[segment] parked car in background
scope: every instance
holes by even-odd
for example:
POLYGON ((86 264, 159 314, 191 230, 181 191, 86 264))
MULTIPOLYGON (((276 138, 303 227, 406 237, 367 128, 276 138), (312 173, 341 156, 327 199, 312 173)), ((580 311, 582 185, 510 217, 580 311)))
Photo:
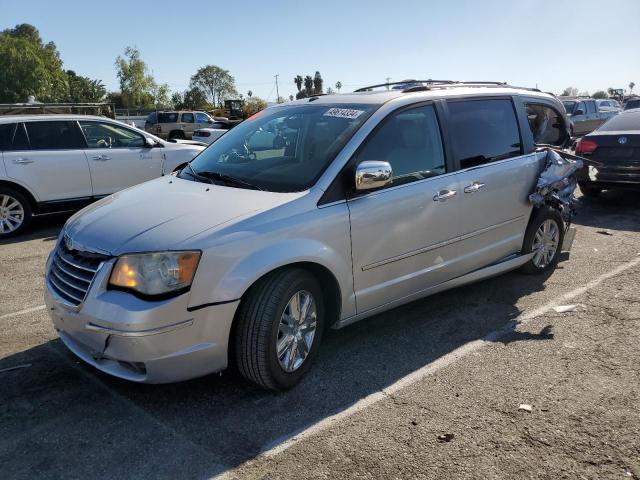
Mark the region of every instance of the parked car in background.
POLYGON ((599 111, 607 111, 619 113, 622 109, 618 103, 615 99, 598 99, 596 101, 599 111))
POLYGON ((603 110, 599 108, 596 100, 591 98, 569 97, 560 97, 569 118, 571 135, 573 137, 579 137, 589 133, 594 130, 602 124, 608 119, 618 113, 617 111, 603 110))
POLYGON ((0 238, 19 233, 27 226, 33 215, 74 209, 128 187, 159 177, 194 158, 205 147, 171 143, 123 123, 103 117, 79 115, 0 116, 0 238))
POLYGON ((633 109, 640 108, 640 97, 634 97, 636 98, 631 98, 629 99, 624 103, 623 110, 628 110, 633 109))
POLYGON ((640 109, 633 109, 624 111, 609 120, 597 129, 579 140, 576 146, 576 154, 592 160, 592 164, 578 172, 577 176, 581 190, 585 196, 592 197, 599 195, 603 189, 626 188, 640 189, 640 109))
POLYGON ((196 130, 193 134, 192 139, 206 144, 210 144, 219 138, 229 130, 233 126, 227 122, 220 121, 216 121, 208 127, 204 128, 200 128, 196 130))
POLYGON ((205 112, 199 111, 162 111, 149 114, 145 122, 145 131, 164 139, 191 139, 195 130, 209 126, 215 123, 215 119, 205 112))
POLYGON ((245 378, 263 387, 278 390, 293 387, 310 367, 326 328, 338 328, 421 297, 518 268, 530 273, 548 272, 556 267, 570 215, 557 200, 534 207, 528 199, 547 164, 547 152, 538 150, 537 141, 562 147, 568 139, 568 122, 562 104, 552 95, 497 83, 430 83, 403 90, 386 90, 314 97, 268 108, 224 134, 177 174, 125 190, 73 216, 66 224, 47 262, 45 301, 55 327, 65 345, 82 360, 109 374, 136 382, 159 383, 183 380, 222 370, 234 361, 245 378))

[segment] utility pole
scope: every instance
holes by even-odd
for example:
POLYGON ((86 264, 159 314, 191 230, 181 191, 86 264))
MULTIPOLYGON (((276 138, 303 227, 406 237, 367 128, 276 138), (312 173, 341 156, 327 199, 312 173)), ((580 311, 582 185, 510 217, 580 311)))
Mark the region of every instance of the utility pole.
POLYGON ((276 74, 275 76, 276 88, 277 96, 276 103, 280 103, 279 89, 278 86, 278 78, 279 74, 276 74))

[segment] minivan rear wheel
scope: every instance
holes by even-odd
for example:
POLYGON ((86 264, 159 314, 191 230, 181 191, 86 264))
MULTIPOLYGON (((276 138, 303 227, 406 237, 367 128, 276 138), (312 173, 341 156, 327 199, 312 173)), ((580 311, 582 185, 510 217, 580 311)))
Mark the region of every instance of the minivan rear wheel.
POLYGON ((557 265, 561 251, 564 238, 564 222, 560 213, 551 207, 546 206, 537 210, 534 214, 530 222, 526 232, 523 244, 523 254, 533 253, 532 257, 522 268, 523 273, 532 274, 542 273, 554 269, 557 265))
POLYGON ((168 137, 170 140, 173 139, 185 139, 185 135, 183 131, 178 130, 176 131, 171 131, 168 137))
POLYGON ((0 239, 7 238, 18 234, 24 230, 30 222, 32 218, 32 211, 30 203, 23 195, 16 191, 6 188, 0 188, 0 239))
POLYGON ((324 308, 322 292, 318 281, 308 271, 298 268, 288 268, 268 274, 248 291, 239 308, 235 333, 235 349, 237 366, 244 377, 250 381, 264 388, 274 390, 286 390, 296 385, 308 370, 318 351, 324 323, 324 308))

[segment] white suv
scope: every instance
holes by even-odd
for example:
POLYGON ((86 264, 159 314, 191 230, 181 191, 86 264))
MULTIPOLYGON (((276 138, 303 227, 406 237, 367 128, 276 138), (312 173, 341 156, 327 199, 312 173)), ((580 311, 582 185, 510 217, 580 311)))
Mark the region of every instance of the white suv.
POLYGON ((158 177, 189 161, 205 148, 199 145, 171 143, 117 121, 102 117, 77 115, 0 116, 0 239, 18 233, 26 227, 33 215, 55 211, 72 210, 123 189, 158 177))

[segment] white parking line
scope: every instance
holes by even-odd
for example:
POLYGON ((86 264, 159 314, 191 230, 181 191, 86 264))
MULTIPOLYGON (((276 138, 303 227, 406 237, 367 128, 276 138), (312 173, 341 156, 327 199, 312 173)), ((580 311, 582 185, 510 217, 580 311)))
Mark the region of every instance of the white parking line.
POLYGON ((6 314, 2 315, 0 315, 0 320, 4 320, 4 319, 25 314, 32 313, 38 311, 43 310, 47 307, 45 305, 41 305, 39 306, 33 307, 19 311, 6 314))
POLYGON ((268 458, 278 455, 303 440, 328 429, 343 420, 361 411, 434 373, 464 357, 494 342, 512 331, 514 324, 525 325, 534 319, 550 311, 555 307, 575 298, 595 287, 604 281, 640 264, 640 258, 636 258, 600 276, 584 285, 573 290, 547 303, 536 309, 523 313, 503 328, 491 332, 481 339, 470 342, 454 350, 435 361, 415 371, 380 391, 371 394, 355 403, 350 407, 334 415, 327 417, 311 426, 286 435, 263 447, 259 455, 233 469, 217 475, 213 479, 231 479, 236 471, 245 465, 261 458, 268 458))

